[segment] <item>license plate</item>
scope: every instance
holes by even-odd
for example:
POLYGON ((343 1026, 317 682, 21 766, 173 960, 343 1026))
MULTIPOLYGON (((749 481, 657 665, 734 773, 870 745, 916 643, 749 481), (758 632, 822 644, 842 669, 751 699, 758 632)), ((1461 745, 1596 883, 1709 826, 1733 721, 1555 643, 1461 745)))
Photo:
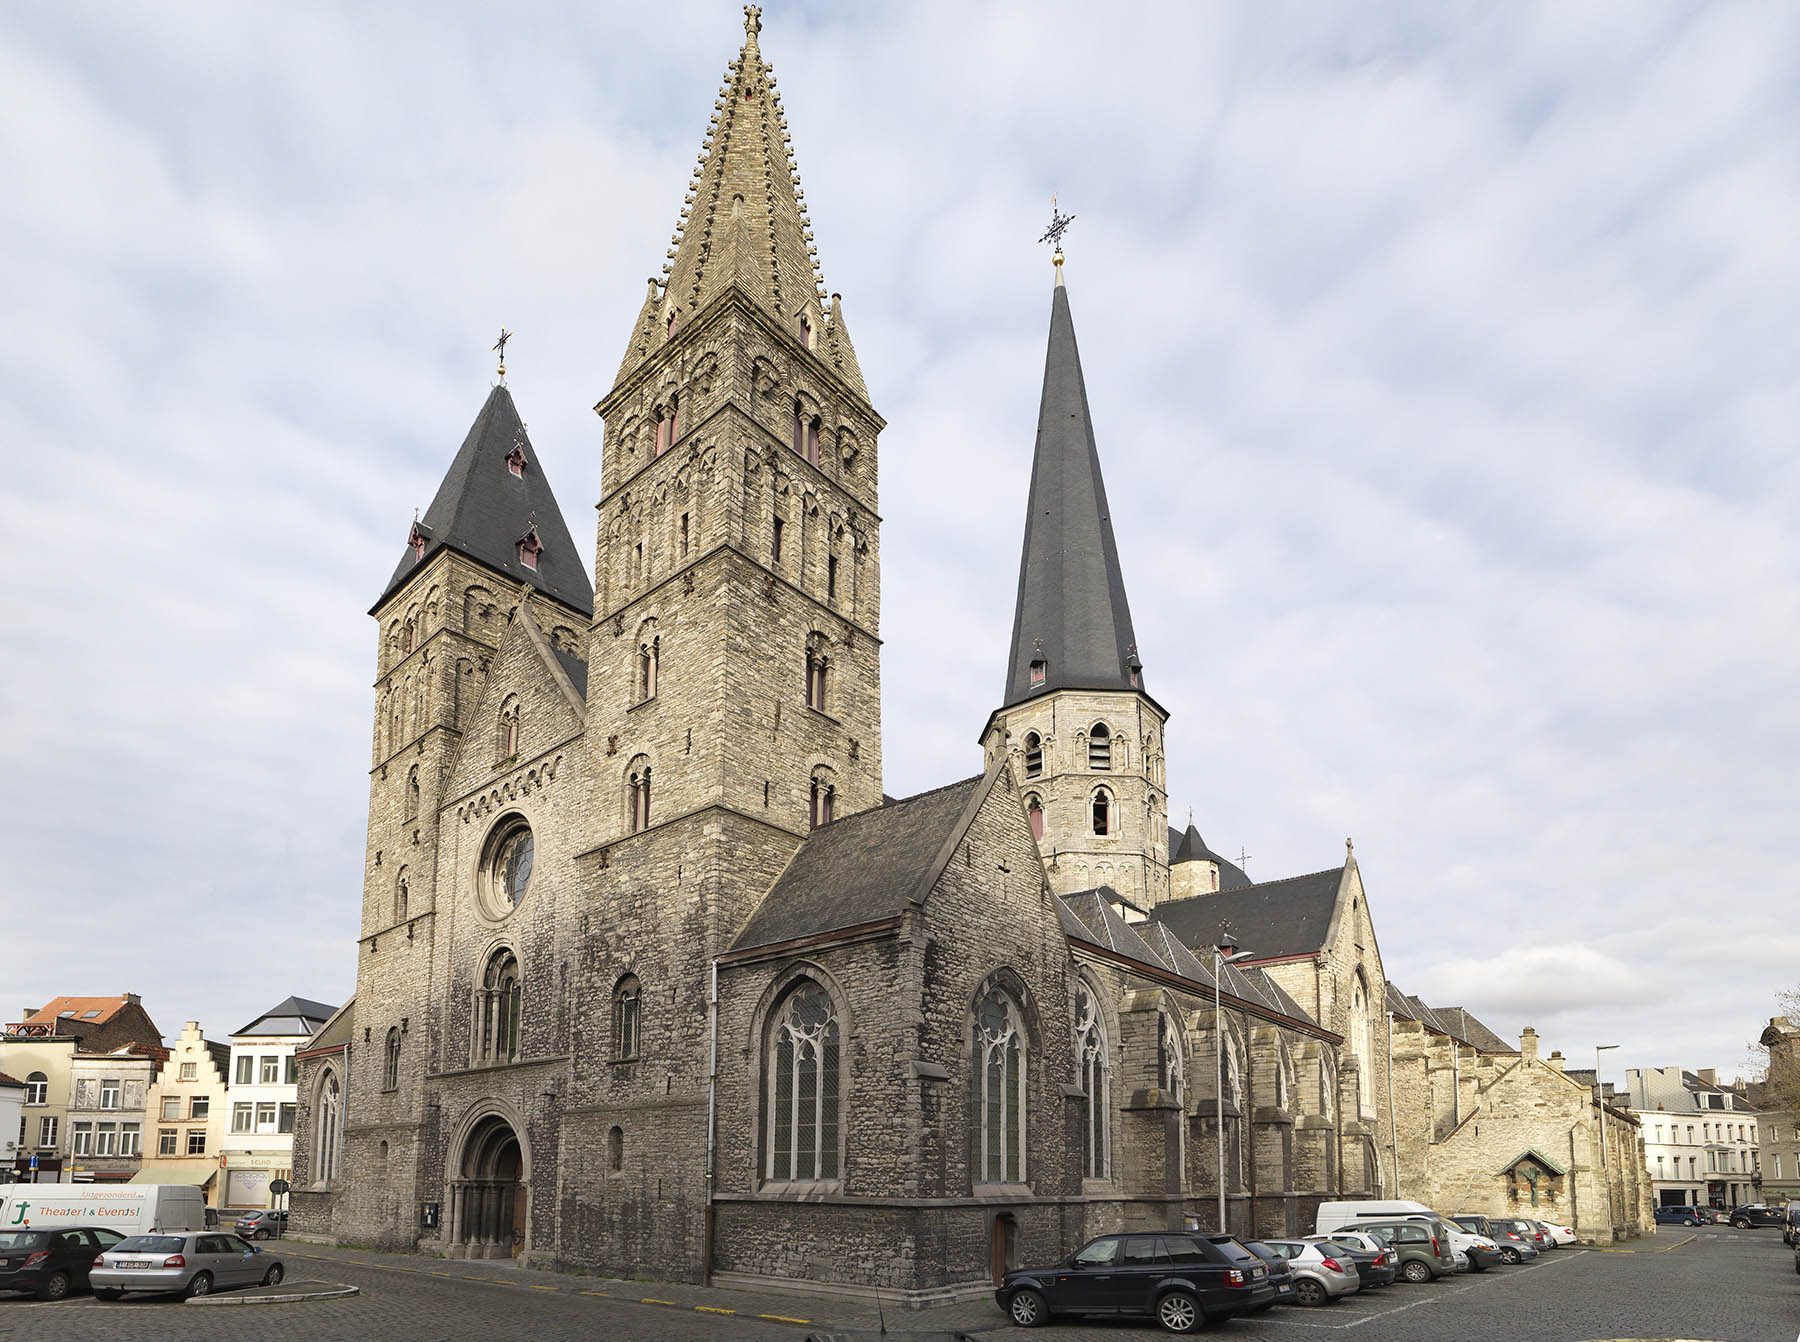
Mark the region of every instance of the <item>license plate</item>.
POLYGON ((1266 1269, 1261 1268, 1257 1268, 1252 1271, 1253 1279, 1261 1280, 1266 1274, 1266 1269))
POLYGON ((114 1266, 121 1269, 146 1269, 151 1265, 147 1263, 139 1261, 119 1261, 114 1266))

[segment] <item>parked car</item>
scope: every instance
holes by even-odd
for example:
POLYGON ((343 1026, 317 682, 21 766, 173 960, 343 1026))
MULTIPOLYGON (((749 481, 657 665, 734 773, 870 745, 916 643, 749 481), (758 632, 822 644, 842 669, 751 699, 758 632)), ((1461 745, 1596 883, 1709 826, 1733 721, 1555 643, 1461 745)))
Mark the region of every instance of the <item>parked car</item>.
POLYGON ((1552 1248, 1558 1248, 1578 1242, 1576 1234, 1571 1226, 1539 1220, 1535 1222, 1550 1238, 1552 1248))
POLYGON ((1494 1240, 1501 1248, 1503 1261, 1530 1261, 1546 1248, 1545 1237, 1524 1218, 1487 1218, 1495 1231, 1494 1240), (1508 1259, 1506 1252, 1510 1248, 1518 1253, 1518 1259, 1508 1259))
POLYGON ((1786 1220, 1785 1209, 1773 1207, 1763 1204, 1747 1204, 1736 1208, 1731 1212, 1730 1223, 1733 1227, 1741 1229, 1783 1226, 1786 1220))
POLYGON ((1433 1226, 1449 1240, 1460 1271, 1482 1272, 1501 1262, 1497 1244, 1483 1233, 1468 1230, 1449 1219, 1432 1214, 1424 1216, 1410 1214, 1401 1219, 1422 1221, 1433 1226))
POLYGON ((1784 1242, 1792 1246, 1800 1243, 1800 1201, 1791 1201, 1786 1204, 1786 1217, 1784 1222, 1783 1233, 1784 1242))
POLYGON ((1719 1209, 1708 1206, 1699 1206, 1694 1209, 1698 1223, 1704 1225, 1713 1225, 1720 1224, 1723 1218, 1719 1209))
POLYGON ((1348 1256, 1356 1267, 1362 1290, 1368 1290, 1390 1285, 1398 1278, 1394 1260, 1380 1241, 1358 1232, 1341 1230, 1330 1236, 1305 1236, 1306 1242, 1320 1245, 1335 1257, 1348 1256))
POLYGON ((1330 1251, 1320 1244, 1299 1240, 1271 1240, 1263 1241, 1268 1247, 1284 1257, 1293 1276, 1296 1298, 1302 1305, 1313 1306, 1323 1305, 1360 1290, 1361 1281, 1353 1260, 1330 1251))
POLYGON ((1423 1283, 1457 1271, 1457 1263, 1450 1242, 1432 1223, 1406 1220, 1388 1220, 1358 1223, 1344 1228, 1371 1235, 1396 1255, 1399 1275, 1411 1283, 1423 1283))
POLYGON ((1275 1304, 1291 1304, 1296 1302, 1294 1279, 1285 1257, 1260 1241, 1248 1240, 1243 1242, 1244 1246, 1264 1261, 1269 1270, 1269 1280, 1276 1286, 1277 1299, 1252 1307, 1258 1311, 1265 1310, 1275 1304))
POLYGON ((1398 1219, 1418 1215, 1435 1217, 1437 1213, 1426 1205, 1415 1201, 1391 1200, 1323 1201, 1318 1206, 1315 1217, 1314 1235, 1329 1235, 1341 1227, 1362 1221, 1398 1219))
POLYGON ((257 1210, 246 1213, 237 1219, 234 1228, 239 1235, 256 1240, 267 1240, 285 1232, 289 1213, 285 1210, 257 1210))
POLYGON ((74 1227, 62 1229, 0 1230, 0 1292, 31 1292, 42 1300, 56 1300, 88 1288, 89 1273, 97 1253, 121 1241, 123 1235, 100 1227, 74 1227))
POLYGON ((158 1234, 127 1237, 93 1258, 89 1279, 94 1295, 102 1301, 119 1300, 127 1291, 177 1293, 190 1298, 210 1293, 215 1288, 258 1284, 275 1285, 283 1279, 286 1267, 281 1259, 236 1236, 216 1231, 172 1235, 158 1234))
POLYGON ((1041 1326, 1060 1313, 1152 1317, 1167 1331, 1184 1334, 1276 1299, 1265 1262, 1231 1237, 1169 1232, 1138 1232, 1098 1237, 1055 1266, 1006 1272, 995 1299, 1015 1324, 1025 1327, 1041 1326))
POLYGON ((1701 1224, 1700 1209, 1688 1204, 1672 1204, 1653 1208, 1653 1218, 1656 1225, 1679 1225, 1691 1227, 1701 1224))

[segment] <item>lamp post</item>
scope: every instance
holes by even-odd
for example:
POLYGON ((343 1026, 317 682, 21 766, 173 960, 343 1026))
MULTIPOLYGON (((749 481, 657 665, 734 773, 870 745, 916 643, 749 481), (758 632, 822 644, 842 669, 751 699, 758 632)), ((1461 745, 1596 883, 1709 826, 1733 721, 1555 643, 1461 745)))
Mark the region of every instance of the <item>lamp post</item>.
POLYGON ((1248 958, 1250 953, 1237 948, 1236 939, 1228 932, 1222 932, 1214 947, 1214 967, 1215 1095, 1215 1115, 1217 1158, 1217 1209, 1219 1234, 1229 1233, 1226 1219, 1225 1164, 1223 1094, 1223 1023, 1221 1001, 1221 985, 1224 966, 1248 958))
POLYGON ((1607 1196, 1609 1241, 1616 1225, 1616 1212, 1612 1193, 1607 1152, 1606 1115, 1600 1070, 1602 1052, 1619 1048, 1619 1045, 1596 1045, 1595 1098, 1598 1114, 1601 1140, 1602 1170, 1607 1196))

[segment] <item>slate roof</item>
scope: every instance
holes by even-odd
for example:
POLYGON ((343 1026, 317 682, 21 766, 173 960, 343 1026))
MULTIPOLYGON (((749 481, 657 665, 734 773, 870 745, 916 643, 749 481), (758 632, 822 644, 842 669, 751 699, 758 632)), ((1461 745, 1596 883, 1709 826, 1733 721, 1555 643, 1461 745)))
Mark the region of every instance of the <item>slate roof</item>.
POLYGON ((1135 639, 1090 416, 1068 297, 1059 272, 1053 298, 1047 355, 1024 538, 1011 652, 1002 707, 1057 689, 1132 690, 1131 664, 1136 658, 1135 639), (1040 657, 1047 663, 1044 682, 1032 686, 1029 663, 1040 657))
POLYGON ((312 1035, 335 1013, 336 1007, 292 995, 234 1033, 234 1037, 249 1035, 277 1036, 284 1035, 312 1035))
POLYGON ((569 678, 580 697, 585 703, 587 696, 587 663, 572 651, 553 646, 552 651, 558 663, 569 678))
POLYGON ((409 542, 383 594, 372 609, 378 608, 437 550, 448 547, 515 581, 525 582, 588 616, 593 612, 590 580, 506 385, 496 385, 474 421, 423 518, 416 525, 427 543, 417 558, 409 542), (534 522, 543 547, 535 570, 519 560, 518 545, 534 522), (514 477, 506 460, 517 445, 525 452, 523 474, 514 477))
POLYGON ((1242 869, 1210 849, 1191 822, 1185 832, 1169 828, 1168 848, 1170 865, 1193 860, 1211 860, 1219 869, 1219 891, 1248 888, 1252 883, 1242 869))
POLYGON ((1447 1022, 1418 998, 1402 992, 1390 981, 1386 986, 1387 1009, 1400 1017, 1416 1021, 1443 1035, 1460 1038, 1447 1022))
POLYGON ((1321 951, 1335 907, 1343 872, 1341 867, 1290 878, 1160 903, 1150 914, 1152 919, 1167 923, 1184 945, 1197 948, 1215 945, 1221 932, 1227 930, 1257 959, 1272 959, 1321 951))
POLYGON ((350 1041, 353 1033, 355 998, 354 994, 318 1031, 302 1052, 340 1047, 350 1041))
POLYGON ((1437 1007, 1432 1009, 1437 1016, 1450 1027, 1449 1032, 1483 1052, 1499 1054, 1518 1054, 1518 1048, 1509 1044, 1462 1007, 1437 1007))
POLYGON ((735 951, 794 940, 897 916, 942 868, 946 848, 970 818, 972 805, 985 795, 990 773, 839 819, 811 831, 732 945, 735 951))

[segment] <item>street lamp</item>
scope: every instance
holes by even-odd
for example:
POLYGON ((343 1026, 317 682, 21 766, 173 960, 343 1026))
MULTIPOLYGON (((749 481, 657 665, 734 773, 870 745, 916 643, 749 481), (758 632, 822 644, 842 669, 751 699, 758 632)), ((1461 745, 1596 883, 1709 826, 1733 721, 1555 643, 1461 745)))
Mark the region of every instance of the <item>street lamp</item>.
POLYGON ((1602 1172, 1606 1189, 1609 1220, 1609 1241, 1616 1225, 1616 1213, 1612 1192, 1607 1153, 1606 1116, 1600 1070, 1602 1052, 1619 1048, 1619 1045, 1596 1045, 1595 1098, 1598 1113, 1602 1150, 1602 1172))
POLYGON ((1221 1004, 1221 984, 1224 966, 1250 957, 1250 951, 1238 949, 1237 940, 1228 932, 1221 932, 1214 947, 1214 968, 1215 1094, 1215 1113, 1217 1160, 1217 1209, 1219 1234, 1229 1233, 1226 1219, 1225 1164, 1223 1097, 1223 1022, 1221 1004))

